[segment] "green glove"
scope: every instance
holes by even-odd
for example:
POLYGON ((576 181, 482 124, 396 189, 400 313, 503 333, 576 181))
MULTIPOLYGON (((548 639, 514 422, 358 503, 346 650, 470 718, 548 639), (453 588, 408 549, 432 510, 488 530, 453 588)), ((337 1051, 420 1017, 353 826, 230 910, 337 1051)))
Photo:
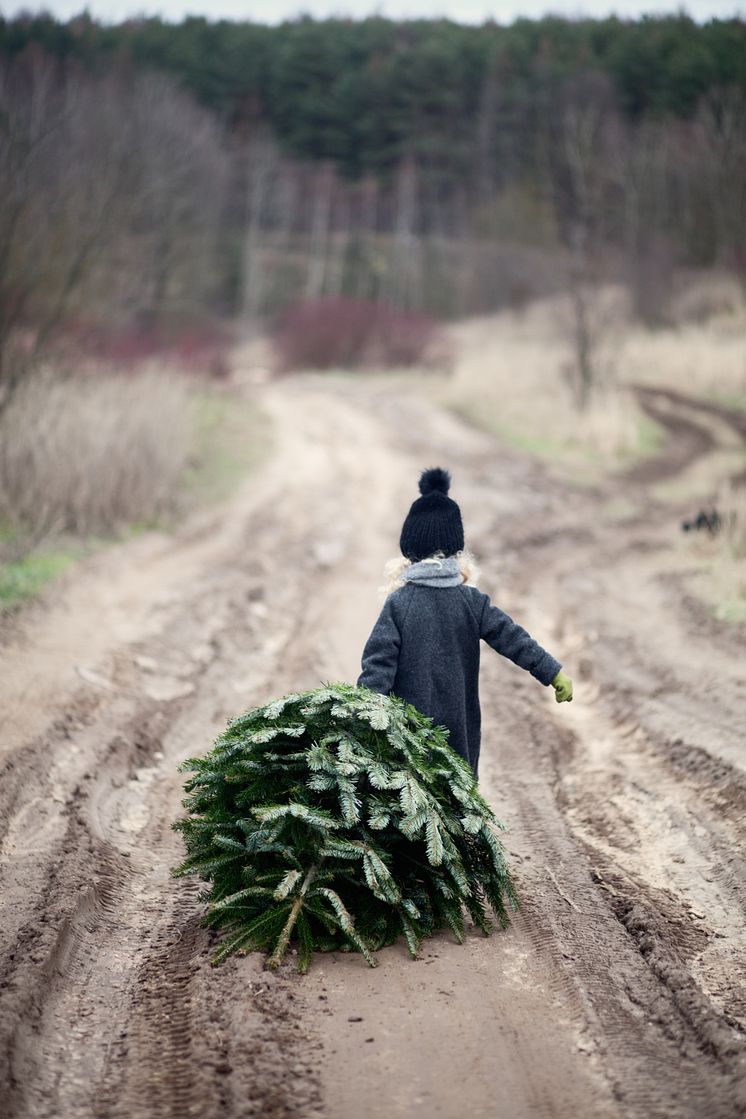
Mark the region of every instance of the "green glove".
POLYGON ((566 701, 570 702, 573 698, 573 684, 571 678, 560 670, 552 681, 552 685, 555 690, 555 694, 556 702, 560 703, 566 701))

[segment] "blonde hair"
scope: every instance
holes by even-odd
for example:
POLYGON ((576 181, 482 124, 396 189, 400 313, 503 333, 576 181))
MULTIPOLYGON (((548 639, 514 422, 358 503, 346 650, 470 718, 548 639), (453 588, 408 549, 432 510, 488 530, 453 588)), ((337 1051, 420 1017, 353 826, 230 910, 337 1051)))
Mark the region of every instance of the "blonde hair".
MULTIPOLYGON (((405 585, 404 572, 412 565, 412 561, 403 556, 398 556, 388 561, 384 568, 385 583, 378 588, 380 596, 384 598, 394 591, 405 585)), ((452 556, 459 562, 459 569, 464 583, 476 583, 479 576, 479 569, 472 553, 465 548, 452 556)), ((438 564, 443 560, 450 557, 446 557, 443 552, 438 552, 420 562, 438 564)))

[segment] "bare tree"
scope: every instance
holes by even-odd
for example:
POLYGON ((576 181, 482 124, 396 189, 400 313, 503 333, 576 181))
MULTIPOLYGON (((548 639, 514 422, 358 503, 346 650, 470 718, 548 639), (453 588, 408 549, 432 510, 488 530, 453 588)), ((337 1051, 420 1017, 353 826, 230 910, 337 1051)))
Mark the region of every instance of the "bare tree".
POLYGON ((127 189, 126 142, 112 121, 113 102, 72 73, 61 73, 56 65, 39 52, 33 50, 5 69, 0 80, 0 116, 4 133, 3 156, 0 173, 0 194, 3 198, 0 241, 0 407, 9 401, 20 380, 62 321, 110 231, 113 201, 127 189))
POLYGON ((149 325, 159 322, 167 312, 178 309, 191 311, 211 285, 215 268, 214 252, 228 178, 228 152, 213 117, 163 75, 140 74, 125 101, 126 122, 118 122, 125 129, 130 188, 127 197, 119 202, 121 235, 135 240, 139 248, 137 265, 132 269, 137 286, 137 309, 140 320, 149 325))
POLYGON ((65 110, 56 94, 57 75, 51 62, 38 49, 27 51, 19 60, 0 69, 0 263, 0 409, 6 406, 22 377, 33 345, 32 325, 44 280, 52 197, 51 187, 56 178, 56 157, 59 151, 58 136, 66 124, 65 110))
POLYGON ((476 192, 481 205, 489 205, 496 189, 496 133, 500 92, 500 82, 499 69, 493 56, 488 65, 482 85, 475 132, 476 162, 476 192))
POLYGON ((164 311, 169 289, 178 273, 183 291, 197 291, 209 269, 226 167, 225 153, 213 121, 165 77, 115 72, 102 79, 80 73, 72 64, 63 70, 36 50, 9 64, 0 75, 0 303, 0 408, 8 402, 18 384, 72 312, 92 313, 137 310, 153 319, 164 311))
POLYGON ((709 191, 719 259, 736 269, 746 289, 746 92, 734 86, 715 88, 704 97, 699 107, 696 123, 699 145, 705 156, 702 166, 709 170, 709 191))
POLYGON ((570 381, 577 405, 582 410, 589 404, 593 390, 603 376, 602 366, 597 357, 601 321, 596 312, 596 295, 600 278, 601 256, 605 242, 604 229, 611 163, 609 158, 608 143, 616 113, 610 81, 605 75, 589 72, 567 80, 549 91, 550 98, 544 106, 544 125, 540 152, 553 202, 560 240, 570 250, 567 283, 572 315, 572 336, 574 359, 570 381))
POLYGON ((419 196, 417 166, 411 154, 402 161, 397 176, 391 269, 387 293, 397 305, 407 308, 419 306, 421 302, 422 276, 421 259, 421 244, 416 231, 418 215, 419 196))
POLYGON ((660 325, 667 321, 672 292, 675 258, 671 239, 668 235, 671 203, 670 180, 674 154, 672 149, 670 125, 646 121, 637 124, 617 122, 610 154, 618 180, 621 197, 621 238, 624 250, 627 280, 633 314, 649 326, 660 325))
POLYGON ((358 189, 358 202, 356 223, 350 248, 351 254, 351 268, 350 285, 352 293, 359 297, 376 299, 380 297, 381 283, 381 255, 378 245, 378 233, 381 193, 379 180, 374 175, 368 175, 362 181, 358 189))
POLYGON ((265 288, 265 271, 262 260, 262 246, 268 223, 268 215, 273 186, 277 176, 279 157, 275 143, 266 132, 262 131, 259 135, 251 138, 247 148, 248 164, 246 230, 244 242, 241 311, 245 320, 250 323, 256 321, 262 307, 265 288))
POLYGON ((324 163, 313 175, 313 181, 309 257, 309 263, 305 288, 305 297, 314 300, 323 294, 325 282, 334 186, 334 172, 331 163, 324 163))
POLYGON ((332 210, 328 243, 325 288, 326 293, 333 296, 345 295, 345 274, 352 223, 354 219, 354 191, 350 184, 336 175, 333 182, 332 210))

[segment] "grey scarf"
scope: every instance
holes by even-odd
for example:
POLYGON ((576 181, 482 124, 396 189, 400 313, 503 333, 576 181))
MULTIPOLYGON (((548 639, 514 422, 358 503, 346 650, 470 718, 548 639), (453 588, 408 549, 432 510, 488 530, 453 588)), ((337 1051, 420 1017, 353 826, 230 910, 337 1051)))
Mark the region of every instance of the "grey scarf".
POLYGON ((439 560, 421 561, 410 565, 400 576, 406 582, 433 587, 451 587, 461 584, 463 580, 458 559, 452 556, 439 560))

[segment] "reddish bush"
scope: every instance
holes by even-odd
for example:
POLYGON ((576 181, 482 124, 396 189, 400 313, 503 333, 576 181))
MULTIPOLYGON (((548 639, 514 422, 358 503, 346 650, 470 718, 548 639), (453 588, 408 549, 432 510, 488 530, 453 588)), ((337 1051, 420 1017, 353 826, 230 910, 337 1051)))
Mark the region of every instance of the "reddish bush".
POLYGON ((114 328, 76 320, 67 324, 60 333, 59 343, 62 349, 83 360, 87 359, 104 365, 133 370, 145 363, 159 358, 193 372, 198 371, 219 375, 225 366, 225 352, 231 340, 222 324, 204 322, 166 326, 145 326, 134 323, 114 328))
POLYGON ((297 303, 286 309, 278 318, 274 339, 281 367, 285 370, 344 368, 366 366, 392 367, 413 365, 424 362, 437 330, 437 322, 424 314, 400 311, 390 305, 342 297, 327 297, 297 303))
POLYGON ((382 364, 386 366, 411 366, 424 362, 437 332, 437 324, 432 318, 422 313, 409 312, 404 313, 392 308, 383 308, 379 323, 380 341, 384 348, 382 364))

